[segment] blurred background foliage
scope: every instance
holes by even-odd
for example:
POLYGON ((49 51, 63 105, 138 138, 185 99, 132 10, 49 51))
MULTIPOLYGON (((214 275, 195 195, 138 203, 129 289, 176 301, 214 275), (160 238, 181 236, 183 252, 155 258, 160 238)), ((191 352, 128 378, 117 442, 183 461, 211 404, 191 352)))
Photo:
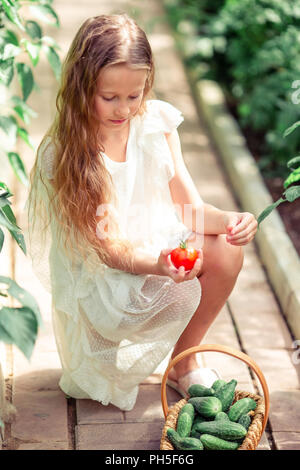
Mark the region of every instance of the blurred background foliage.
MULTIPOLYGON (((9 186, 8 180, 14 184, 11 175, 7 174, 6 167, 7 160, 13 176, 25 186, 29 187, 29 179, 20 150, 20 141, 24 141, 34 153, 35 148, 28 129, 31 119, 39 115, 28 105, 27 101, 32 92, 39 89, 35 76, 34 70, 43 54, 58 81, 60 80, 61 64, 57 51, 60 47, 51 36, 43 34, 43 24, 54 26, 58 28, 60 24, 58 16, 52 6, 52 0, 0 0, 0 161, 0 267, 3 247, 6 240, 5 233, 9 234, 22 251, 26 254, 26 246, 24 237, 21 229, 18 225, 11 199, 14 195, 9 186)), ((9 277, 0 275, 0 341, 17 346, 29 361, 32 354, 38 332, 38 328, 43 325, 41 314, 38 304, 32 295, 9 277)))
POLYGON ((279 176, 286 178, 289 172, 287 162, 298 153, 300 141, 300 132, 293 132, 288 138, 284 138, 284 131, 295 122, 300 120, 300 79, 300 38, 300 0, 213 0, 167 0, 166 8, 170 22, 177 33, 185 35, 188 39, 188 46, 187 64, 199 69, 202 78, 215 80, 223 87, 229 107, 238 120, 242 129, 247 130, 258 151, 254 156, 259 167, 266 176, 279 176))

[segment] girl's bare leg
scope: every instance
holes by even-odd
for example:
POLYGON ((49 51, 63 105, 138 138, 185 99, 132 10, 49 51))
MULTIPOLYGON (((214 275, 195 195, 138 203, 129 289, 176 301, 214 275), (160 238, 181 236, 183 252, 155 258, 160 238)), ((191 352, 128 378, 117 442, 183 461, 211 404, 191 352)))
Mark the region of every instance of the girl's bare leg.
MULTIPOLYGON (((172 358, 181 352, 191 347, 199 345, 210 326, 226 302, 236 282, 236 280, 243 264, 243 252, 242 247, 234 246, 227 243, 224 235, 208 235, 204 237, 203 252, 203 269, 199 279, 202 289, 202 297, 200 303, 191 320, 181 335, 176 344, 172 354, 172 358)), ((179 362, 170 373, 170 378, 175 379, 198 367, 195 355, 191 355, 179 362)))

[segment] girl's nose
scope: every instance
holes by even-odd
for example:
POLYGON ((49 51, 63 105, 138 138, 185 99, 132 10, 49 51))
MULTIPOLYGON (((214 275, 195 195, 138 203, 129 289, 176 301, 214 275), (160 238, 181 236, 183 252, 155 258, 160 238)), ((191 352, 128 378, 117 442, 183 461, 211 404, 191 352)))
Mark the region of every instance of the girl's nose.
POLYGON ((120 104, 116 110, 115 114, 116 114, 117 117, 121 119, 122 118, 126 118, 130 114, 130 110, 128 106, 129 105, 124 104, 122 105, 120 104))

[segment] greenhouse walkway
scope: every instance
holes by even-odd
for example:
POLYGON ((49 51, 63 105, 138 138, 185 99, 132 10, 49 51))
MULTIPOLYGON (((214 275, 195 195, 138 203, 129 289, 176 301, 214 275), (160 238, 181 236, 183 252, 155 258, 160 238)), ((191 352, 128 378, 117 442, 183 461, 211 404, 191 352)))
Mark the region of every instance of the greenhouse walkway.
MULTIPOLYGON (((141 386, 136 405, 131 412, 123 412, 113 406, 104 406, 91 400, 67 399, 58 386, 61 370, 51 322, 51 299, 34 275, 29 261, 15 245, 7 253, 7 274, 15 278, 18 283, 34 295, 40 306, 45 325, 44 329, 40 330, 32 358, 29 363, 16 348, 7 348, 7 395, 17 409, 16 420, 6 424, 2 450, 123 450, 158 450, 164 421, 160 397, 161 374, 165 371, 168 357, 159 367, 141 386)), ((269 387, 271 403, 268 425, 257 449, 266 450, 300 449, 300 408, 299 369, 292 338, 256 251, 255 242, 245 248, 244 266, 234 290, 227 303, 206 336, 204 342, 227 345, 242 351, 255 360, 263 372, 269 387)), ((46 27, 47 34, 54 37, 62 49, 61 54, 63 58, 76 31, 85 18, 99 14, 125 11, 135 16, 141 25, 147 29, 156 60, 156 76, 155 89, 157 98, 170 102, 182 111, 185 119, 179 129, 185 161, 203 199, 223 209, 232 210, 239 209, 215 149, 204 124, 197 114, 182 63, 175 49, 174 41, 166 21, 160 0, 135 1, 107 0, 98 1, 72 2, 72 9, 68 0, 56 0, 53 5, 62 23, 61 29, 46 27)), ((29 129, 37 145, 54 116, 57 85, 46 62, 39 64, 36 78, 43 94, 35 92, 28 102, 39 114, 29 129)), ((257 382, 247 366, 239 360, 217 353, 203 353, 207 365, 218 368, 225 379, 237 378, 239 390, 257 391, 257 382)), ((26 231, 26 221, 22 213, 23 205, 26 198, 26 189, 14 182, 14 190, 19 225, 26 231)), ((181 399, 176 392, 168 390, 169 405, 181 399)), ((24 149, 24 157, 28 171, 33 163, 32 156, 24 149)))

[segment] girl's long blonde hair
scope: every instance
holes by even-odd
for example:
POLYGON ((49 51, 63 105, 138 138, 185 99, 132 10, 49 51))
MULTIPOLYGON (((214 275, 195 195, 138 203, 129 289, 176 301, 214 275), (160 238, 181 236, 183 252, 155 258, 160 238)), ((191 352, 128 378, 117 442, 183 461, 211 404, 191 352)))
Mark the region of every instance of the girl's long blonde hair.
MULTIPOLYGON (((49 136, 54 147, 53 176, 51 183, 51 195, 48 190, 50 209, 55 216, 68 256, 76 255, 78 251, 87 258, 90 253, 96 253, 104 263, 109 264, 112 246, 126 248, 128 255, 133 248, 131 244, 116 237, 108 252, 106 244, 100 242, 96 229, 98 221, 97 208, 100 204, 112 203, 114 196, 112 179, 104 164, 100 152, 104 150, 99 133, 99 125, 94 110, 94 101, 99 73, 106 66, 123 63, 131 67, 148 69, 148 73, 141 106, 138 112, 143 114, 146 99, 152 88, 154 76, 154 64, 150 45, 144 32, 133 19, 124 14, 118 15, 101 15, 87 19, 79 29, 70 47, 62 68, 61 84, 56 101, 57 112, 53 123, 40 144, 37 152, 49 136)), ((36 181, 44 181, 37 157, 30 175, 31 186, 29 196, 29 204, 37 204, 35 191, 36 181)), ((118 234, 118 222, 112 219, 110 227, 114 227, 114 233, 118 234)))

